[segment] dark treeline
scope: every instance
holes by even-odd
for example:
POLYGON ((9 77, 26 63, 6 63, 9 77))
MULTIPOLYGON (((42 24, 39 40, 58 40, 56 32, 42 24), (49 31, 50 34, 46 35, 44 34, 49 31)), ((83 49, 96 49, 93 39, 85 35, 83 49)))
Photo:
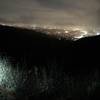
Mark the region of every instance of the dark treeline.
MULTIPOLYGON (((17 80, 17 85, 14 91, 15 95, 14 95, 17 100, 21 99, 28 100, 32 99, 37 100, 37 99, 42 100, 40 99, 49 100, 59 100, 76 99, 80 100, 83 99, 87 99, 99 97, 100 87, 100 74, 99 76, 100 71, 99 67, 100 65, 99 61, 100 53, 99 54, 100 48, 99 50, 100 42, 100 36, 89 37, 81 39, 76 41, 66 40, 62 39, 60 40, 55 37, 51 37, 45 34, 37 32, 34 30, 32 30, 17 28, 5 26, 0 26, 0 54, 2 59, 4 58, 8 59, 10 63, 12 68, 11 73, 14 73, 13 70, 17 70, 16 65, 19 69, 16 75, 17 77, 19 72, 23 72, 23 74, 21 74, 20 78, 15 78, 16 82, 17 80), (25 82, 23 82, 25 77, 25 82)), ((5 95, 11 94, 12 96, 10 89, 8 93, 3 93, 5 95)), ((1 90, 1 94, 2 94, 2 88, 1 90)), ((11 98, 9 97, 5 98, 8 100, 7 98, 11 98)), ((0 99, 0 100, 4 100, 5 99, 0 99)), ((9 77, 9 81, 11 81, 9 77)), ((6 87, 5 90, 7 91, 6 87)))

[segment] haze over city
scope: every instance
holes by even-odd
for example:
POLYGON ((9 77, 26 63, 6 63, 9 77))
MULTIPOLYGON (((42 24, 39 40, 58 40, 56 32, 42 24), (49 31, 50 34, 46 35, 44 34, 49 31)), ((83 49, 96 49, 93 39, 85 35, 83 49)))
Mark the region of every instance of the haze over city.
POLYGON ((42 25, 61 26, 73 25, 86 26, 93 26, 98 27, 100 22, 99 21, 100 1, 98 0, 41 0, 8 0, 10 1, 4 0, 0 0, 0 23, 11 23, 18 24, 18 23, 22 24, 26 24, 33 25, 33 24, 42 25))

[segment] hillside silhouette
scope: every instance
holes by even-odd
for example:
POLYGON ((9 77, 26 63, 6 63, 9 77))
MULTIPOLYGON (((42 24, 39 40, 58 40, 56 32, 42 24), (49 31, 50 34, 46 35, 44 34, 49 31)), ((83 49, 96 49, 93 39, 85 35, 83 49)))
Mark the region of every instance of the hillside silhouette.
MULTIPOLYGON (((83 38, 76 41, 60 39, 62 40, 60 40, 55 37, 51 37, 45 34, 32 30, 21 28, 12 27, 6 26, 2 26, 1 24, 0 29, 0 52, 1 58, 6 57, 7 57, 14 68, 18 62, 19 64, 19 69, 22 67, 28 70, 29 72, 29 69, 34 69, 36 65, 38 70, 39 68, 39 71, 37 75, 40 79, 44 80, 49 84, 43 83, 44 89, 44 91, 39 93, 36 91, 42 91, 41 89, 39 90, 34 90, 34 89, 29 92, 24 91, 24 90, 17 87, 16 92, 17 96, 18 100, 22 98, 26 100, 31 100, 31 98, 34 98, 34 100, 41 99, 41 98, 45 100, 58 100, 75 99, 75 98, 79 100, 89 98, 87 99, 99 97, 100 87, 100 64, 99 60, 100 54, 100 48, 99 50, 100 44, 100 36, 96 36, 83 38), (33 95, 32 95, 28 97, 28 93, 32 92, 33 90, 37 93, 33 95), (53 80, 53 83, 47 82, 49 79, 45 77, 48 77, 53 80), (39 76, 42 72, 43 76, 39 76), (17 93, 20 93, 22 94, 18 94, 17 93)), ((30 86, 36 83, 31 83, 31 78, 29 78, 33 76, 30 75, 27 82, 30 86)), ((41 81, 38 81, 37 84, 39 83, 41 81)), ((37 77, 36 80, 38 80, 37 77)))

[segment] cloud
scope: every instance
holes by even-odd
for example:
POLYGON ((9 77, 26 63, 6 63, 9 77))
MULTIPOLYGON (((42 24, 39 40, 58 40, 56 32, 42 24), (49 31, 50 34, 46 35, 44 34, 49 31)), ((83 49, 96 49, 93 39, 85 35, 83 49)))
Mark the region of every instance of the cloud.
POLYGON ((96 26, 100 24, 99 18, 100 14, 99 12, 100 10, 100 1, 98 0, 8 0, 10 1, 4 0, 0 0, 0 19, 3 19, 1 21, 8 20, 9 24, 11 22, 17 23, 21 23, 38 24, 42 24, 47 25, 45 24, 57 25, 55 26, 59 25, 63 26, 68 25, 77 25, 75 24, 84 25, 94 25, 96 26))

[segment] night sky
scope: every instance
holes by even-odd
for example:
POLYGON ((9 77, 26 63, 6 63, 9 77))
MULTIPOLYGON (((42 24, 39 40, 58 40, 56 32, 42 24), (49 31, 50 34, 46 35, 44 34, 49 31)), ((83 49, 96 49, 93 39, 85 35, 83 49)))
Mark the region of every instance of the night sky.
POLYGON ((0 22, 3 23, 16 23, 31 24, 54 25, 58 25, 62 26, 69 25, 83 25, 98 26, 100 22, 99 21, 100 2, 100 0, 0 0, 0 22))

